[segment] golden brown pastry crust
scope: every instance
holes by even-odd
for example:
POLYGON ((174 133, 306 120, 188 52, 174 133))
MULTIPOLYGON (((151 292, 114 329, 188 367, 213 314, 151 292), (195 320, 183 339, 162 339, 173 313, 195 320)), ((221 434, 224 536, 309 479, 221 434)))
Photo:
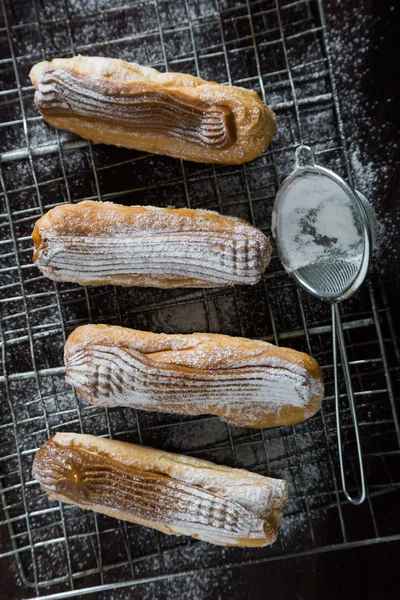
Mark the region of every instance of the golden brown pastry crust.
POLYGON ((98 325, 86 325, 77 328, 69 337, 65 347, 66 381, 75 387, 83 398, 94 405, 107 406, 128 406, 149 410, 193 415, 213 413, 229 423, 244 427, 261 428, 295 424, 312 416, 320 409, 324 393, 322 373, 316 361, 306 354, 286 348, 280 348, 266 342, 215 334, 168 335, 139 331, 116 326, 98 325))
POLYGON ((152 527, 168 534, 187 535, 219 545, 246 546, 252 547, 269 545, 275 541, 282 517, 281 510, 288 498, 288 485, 285 481, 266 477, 243 470, 220 466, 203 460, 94 436, 71 433, 58 433, 36 452, 33 468, 33 475, 51 498, 128 521, 152 527))
POLYGON ((135 206, 127 207, 108 202, 83 201, 77 204, 65 204, 52 209, 38 220, 33 231, 34 249, 33 261, 46 276, 56 281, 70 281, 85 285, 149 286, 163 288, 190 287, 217 287, 236 284, 254 284, 259 281, 270 260, 271 248, 267 237, 259 230, 239 218, 223 216, 213 211, 135 206))
POLYGON ((35 101, 44 119, 53 126, 71 131, 86 139, 206 163, 239 164, 252 160, 265 150, 276 130, 274 112, 261 101, 256 92, 242 88, 211 83, 194 76, 178 73, 161 73, 156 70, 117 59, 78 56, 70 59, 55 59, 50 62, 44 61, 35 65, 30 72, 32 83, 37 89, 35 101))

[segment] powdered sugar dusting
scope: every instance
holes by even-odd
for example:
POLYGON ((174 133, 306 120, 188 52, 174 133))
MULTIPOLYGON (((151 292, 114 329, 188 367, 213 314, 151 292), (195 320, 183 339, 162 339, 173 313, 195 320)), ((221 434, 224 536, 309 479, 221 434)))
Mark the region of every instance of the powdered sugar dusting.
MULTIPOLYGON (((393 161, 395 145, 389 141, 388 127, 380 131, 371 110, 386 113, 393 99, 378 82, 375 89, 380 102, 368 105, 360 83, 371 78, 370 63, 377 51, 373 47, 378 38, 371 39, 371 19, 360 10, 354 13, 349 26, 349 3, 342 3, 339 12, 335 3, 329 0, 323 4, 334 8, 327 13, 333 66, 339 79, 339 98, 345 120, 346 136, 350 144, 350 158, 355 186, 366 195, 376 208, 383 227, 381 238, 382 252, 375 266, 389 271, 389 265, 398 263, 397 243, 399 226, 397 197, 392 192, 393 206, 386 205, 389 190, 398 171, 393 161), (363 50, 363 62, 354 62, 363 50)), ((272 429, 263 432, 273 473, 290 482, 292 499, 282 526, 278 543, 269 552, 277 554, 304 552, 310 537, 310 521, 306 513, 306 505, 311 506, 311 520, 317 534, 312 548, 343 542, 333 483, 330 478, 329 462, 325 453, 327 443, 334 449, 334 437, 332 428, 327 442, 318 417, 295 428, 272 429), (316 482, 326 496, 316 496, 311 486, 316 482), (316 470, 306 471, 305 466, 310 456, 316 470), (300 455, 296 453, 293 444, 294 435, 300 445, 300 455), (325 511, 313 510, 316 503, 330 507, 325 511), (298 484, 303 474, 305 489, 298 484), (324 454, 319 460, 318 452, 321 447, 324 454)), ((123 523, 99 516, 100 537, 97 542, 94 514, 64 504, 72 569, 76 587, 100 584, 99 570, 105 583, 132 579, 125 549, 126 545, 141 562, 134 563, 135 577, 162 575, 164 566, 160 558, 145 558, 150 551, 159 554, 151 531, 146 528, 128 525, 128 545, 125 538, 123 523), (120 561, 125 561, 125 567, 120 567, 120 561)), ((77 52, 82 51, 77 45, 113 40, 124 35, 130 36, 125 43, 104 44, 94 48, 94 53, 122 56, 128 60, 138 60, 165 69, 159 41, 152 33, 156 27, 153 3, 137 2, 128 4, 122 0, 72 0, 67 3, 35 3, 41 20, 66 15, 64 5, 68 4, 69 14, 73 19, 73 38, 77 52), (120 13, 114 11, 116 6, 124 7, 120 13), (90 13, 97 14, 95 18, 85 16, 90 13), (140 32, 139 38, 134 40, 135 32, 140 32), (130 30, 123 29, 129 22, 130 30)), ((65 533, 61 528, 59 508, 54 502, 49 504, 40 494, 38 501, 33 498, 33 492, 38 493, 38 486, 28 484, 25 491, 29 498, 28 509, 38 567, 38 578, 41 585, 58 576, 68 578, 65 533), (48 534, 48 528, 37 528, 36 511, 42 508, 55 510, 47 515, 48 523, 58 522, 55 538, 62 541, 39 546, 48 534)), ((124 599, 129 595, 146 600, 157 598, 198 600, 221 597, 236 586, 236 579, 227 579, 233 571, 222 569, 212 575, 204 571, 181 578, 168 578, 165 582, 105 591, 108 600, 124 599)), ((258 549, 251 554, 238 549, 220 548, 206 544, 161 536, 160 546, 167 573, 242 561, 249 557, 258 559, 265 555, 258 549)), ((216 443, 210 432, 210 422, 227 436, 227 427, 217 419, 195 419, 189 424, 186 419, 163 417, 154 413, 140 413, 141 423, 162 424, 162 428, 153 430, 154 446, 177 448, 184 453, 193 450, 200 452, 216 443), (164 424, 182 422, 169 428, 164 424)), ((19 447, 30 451, 44 441, 43 420, 26 419, 37 415, 35 406, 40 407, 40 391, 34 379, 10 381, 13 407, 18 409, 19 447)), ((170 69, 179 68, 195 72, 193 46, 185 28, 183 2, 157 2, 162 26, 168 29, 167 54, 170 69), (183 55, 183 62, 174 63, 173 58, 183 55)), ((246 40, 236 42, 236 38, 247 34, 250 21, 242 9, 243 1, 229 2, 219 1, 221 23, 229 36, 228 56, 230 72, 234 80, 242 63, 249 77, 257 73, 252 47, 239 51, 239 45, 247 46, 246 40), (233 32, 235 22, 240 26, 233 32)), ((304 36, 305 28, 320 26, 316 11, 309 11, 308 3, 280 2, 285 34, 300 33, 292 40, 293 58, 289 64, 298 64, 303 39, 310 49, 307 53, 308 66, 317 74, 325 65, 315 62, 312 38, 320 39, 320 33, 304 36)), ((74 199, 91 197, 97 192, 87 184, 93 177, 86 150, 78 150, 88 143, 65 131, 59 131, 61 142, 74 139, 67 152, 64 146, 63 157, 74 199), (81 185, 73 187, 79 179, 81 185)), ((136 441, 135 411, 131 409, 114 409, 106 411, 81 404, 84 416, 83 429, 99 435, 108 435, 106 416, 110 416, 113 435, 136 441)), ((176 326, 182 332, 208 328, 206 318, 189 319, 193 309, 197 307, 202 316, 205 311, 204 303, 171 306, 167 317, 160 322, 162 310, 154 310, 155 319, 134 315, 129 321, 132 326, 172 330, 176 326)), ((155 162, 162 160, 163 173, 168 173, 169 159, 148 155, 143 162, 127 164, 120 182, 114 174, 115 170, 99 172, 101 192, 109 191, 107 183, 115 177, 110 191, 131 189, 154 184, 153 167, 155 162)), ((313 130, 305 129, 323 152, 318 163, 333 167, 325 162, 332 144, 334 156, 341 155, 339 138, 325 141, 338 134, 336 123, 327 127, 324 118, 320 119, 321 107, 312 106, 313 130)), ((282 316, 300 309, 297 300, 288 289, 271 280, 268 292, 278 300, 272 307, 278 335, 295 329, 282 316)), ((280 44, 277 54, 270 45, 264 46, 262 23, 275 18, 275 13, 258 16, 258 4, 252 8, 255 31, 262 55, 261 70, 264 81, 268 84, 270 73, 276 70, 275 58, 284 65, 280 44)), ((209 50, 210 38, 206 30, 208 18, 203 23, 195 22, 193 31, 198 53, 200 70, 203 74, 215 62, 216 79, 226 76, 223 56, 217 59, 209 50)), ((242 431, 233 429, 235 451, 241 465, 246 457, 246 469, 265 469, 265 455, 261 444, 242 445, 235 436, 242 431)), ((72 286, 59 286, 66 301, 63 306, 67 328, 89 318, 83 305, 64 292, 72 286)), ((141 298, 142 305, 172 298, 174 293, 153 291, 118 289, 120 297, 129 292, 129 303, 123 305, 123 310, 137 306, 136 298, 141 298)), ((52 152, 58 152, 56 133, 51 126, 36 127, 33 120, 28 119, 29 137, 33 154, 44 140, 52 141, 52 152)), ((93 146, 96 165, 105 164, 109 166, 137 155, 107 146, 93 146)), ((225 289, 227 303, 221 298, 221 330, 240 332, 237 315, 232 311, 234 292, 225 289)), ((6 351, 10 372, 32 370, 32 365, 24 366, 29 350, 27 343, 6 351)), ((4 464, 6 502, 11 505, 15 501, 13 485, 19 483, 16 461, 13 455, 4 464), (13 479, 8 477, 9 470, 13 470, 13 479)), ((128 203, 175 203, 162 186, 149 194, 140 192, 126 198, 128 203)), ((22 126, 3 128, 4 150, 25 148, 22 126)), ((268 322, 260 308, 265 299, 256 287, 247 295, 249 320, 254 315, 258 322, 268 322), (250 300, 257 296, 261 299, 259 303, 250 300)), ((192 19, 215 15, 216 2, 212 0, 187 3, 192 19)), ((35 48, 25 47, 39 61, 42 56, 41 41, 37 33, 40 29, 45 33, 46 57, 56 56, 56 51, 48 48, 50 24, 45 22, 40 28, 32 27, 37 38, 35 48)), ((254 163, 248 166, 247 177, 249 181, 274 180, 274 167, 260 158, 262 169, 252 178, 254 163)), ((24 179, 16 161, 11 161, 6 188, 10 190, 32 182, 24 179)), ((88 290, 94 318, 100 315, 104 297, 111 297, 114 291, 107 287, 106 294, 99 290, 88 290)), ((278 111, 278 131, 282 132, 287 122, 289 143, 296 128, 294 110, 288 114, 278 111)), ((50 425, 59 430, 65 428, 64 420, 73 418, 58 411, 57 397, 44 401, 55 403, 50 425)), ((204 188, 203 195, 190 187, 189 192, 190 201, 197 206, 208 206, 214 199, 204 188)), ((357 526, 357 539, 362 539, 366 530, 371 533, 370 511, 360 511, 357 526)), ((10 524, 16 532, 24 531, 25 510, 22 502, 13 506, 15 521, 10 524)), ((3 305, 4 311, 21 312, 21 303, 14 299, 18 286, 2 292, 10 301, 3 305)), ((18 553, 27 578, 33 587, 32 557, 29 549, 18 553)), ((41 344, 35 344, 35 353, 40 366, 46 366, 49 351, 46 340, 41 344)), ((46 193, 47 186, 41 188, 45 205, 67 199, 65 193, 46 193)), ((227 464, 232 459, 229 446, 221 450, 210 450, 216 461, 227 464)), ((23 92, 28 117, 39 119, 37 111, 28 90, 23 92)), ((278 165, 287 174, 291 168, 292 151, 280 162, 280 148, 275 146, 278 165)), ((33 3, 15 3, 15 14, 23 4, 29 23, 36 20, 33 3)), ((269 324, 253 331, 244 317, 243 322, 247 335, 265 335, 270 333, 269 324)), ((56 177, 55 154, 43 158, 51 168, 44 179, 56 177)), ((25 329, 12 331, 12 322, 4 320, 7 338, 26 334, 25 329)), ((380 63, 381 72, 398 84, 384 56, 380 63)), ((226 194, 233 194, 239 188, 229 170, 226 194)), ((197 165, 197 171, 187 162, 184 173, 207 173, 207 165, 197 165)), ((30 543, 26 534, 18 533, 14 541, 21 549, 30 543)), ((9 194, 17 210, 21 210, 22 194, 9 194)), ((26 27, 12 30, 13 39, 27 37, 26 27)), ((352 522, 352 514, 345 506, 344 523, 347 531, 352 522)), ((64 404, 64 410, 75 406, 72 390, 64 404)), ((302 96, 314 96, 321 91, 317 83, 302 96)), ((108 322, 117 322, 116 308, 107 311, 108 322)), ((350 332, 355 344, 364 338, 355 328, 350 332)), ((2 433, 4 440, 13 438, 12 428, 6 426, 2 433)), ((7 403, 3 401, 4 423, 10 422, 7 403)), ((216 184, 222 188, 223 169, 217 171, 216 184)), ((46 282, 41 278, 34 290, 42 293, 46 282)), ((40 388, 46 383, 46 393, 52 393, 46 378, 40 378, 40 388)), ((302 84, 295 79, 295 87, 299 97, 303 90, 302 84)), ((67 55, 71 52, 68 40, 60 50, 67 55)), ((18 58, 18 67, 22 76, 25 61, 18 58)), ((368 389, 364 374, 360 374, 360 385, 368 389)), ((327 325, 328 321, 322 313, 318 325, 327 325)), ((66 22, 59 22, 58 29, 66 33, 66 22)), ((315 350, 319 345, 315 336, 310 339, 315 350)), ((267 99, 272 101, 274 91, 267 90, 267 99)), ((268 207, 268 203, 261 199, 256 206, 268 207)), ((69 428, 80 429, 76 418, 69 428)), ((60 389, 63 385, 61 377, 54 378, 60 389)), ((26 76, 21 82, 22 87, 30 85, 26 76)), ((48 583, 48 593, 59 590, 48 583)), ((367 3, 376 9, 385 3, 367 3)), ((214 19, 217 35, 219 28, 219 17, 214 19)), ((29 221, 25 229, 28 237, 32 225, 29 221)), ((177 205, 183 205, 186 197, 182 194, 177 205)), ((246 83, 249 87, 258 82, 254 78, 246 83)), ((10 112, 10 118, 20 119, 20 115, 10 112)), ((382 475, 378 464, 377 472, 379 482, 382 475)), ((7 116, 9 97, 5 95, 7 116)), ((258 200, 253 190, 251 200, 258 200)), ((386 490, 381 487, 376 493, 381 494, 386 490)), ((173 176, 166 174, 163 183, 173 176)), ((4 257, 2 267, 9 266, 4 257)), ((269 226, 269 215, 263 223, 269 226)), ((53 302, 44 298, 39 303, 53 302)), ((368 4, 361 0, 356 6, 368 4)), ((221 46, 215 46, 217 56, 221 46)), ((306 116, 301 106, 301 118, 306 116)), ((248 431, 251 436, 261 433, 248 431)), ((301 337, 295 343, 303 344, 301 337)), ((31 317, 42 315, 32 312, 31 317)))
POLYGON ((377 235, 379 250, 375 264, 382 272, 389 271, 399 260, 398 232, 400 225, 400 212, 398 203, 393 201, 392 176, 399 168, 398 160, 399 154, 394 125, 389 121, 381 123, 384 106, 393 102, 393 97, 383 96, 378 92, 379 84, 371 91, 378 77, 376 66, 372 64, 377 58, 376 48, 372 47, 375 41, 371 34, 378 25, 371 13, 362 2, 360 8, 344 7, 344 14, 330 10, 329 19, 329 45, 334 61, 335 74, 338 83, 340 102, 344 123, 354 186, 363 194, 375 209, 378 219, 378 228, 377 235))
POLYGON ((275 117, 255 93, 243 88, 209 83, 184 74, 161 73, 134 63, 127 63, 117 59, 78 56, 70 59, 56 59, 50 63, 41 63, 32 69, 30 76, 38 91, 35 97, 39 109, 49 123, 60 129, 65 129, 78 133, 87 139, 202 162, 228 163, 238 164, 251 160, 263 152, 275 132, 275 117), (137 103, 133 96, 139 91, 137 103))
POLYGON ((203 487, 228 499, 235 500, 261 517, 265 517, 272 508, 276 508, 286 501, 288 493, 288 488, 285 481, 262 476, 242 469, 234 469, 220 465, 215 465, 207 461, 188 456, 106 439, 90 435, 78 435, 70 433, 60 433, 56 435, 55 441, 61 445, 83 447, 90 452, 109 456, 134 467, 140 465, 141 469, 167 474, 179 480, 183 480, 192 485, 203 487))
POLYGON ((94 404, 102 406, 134 406, 148 410, 193 414, 215 414, 229 422, 242 426, 259 427, 279 424, 281 412, 289 407, 300 409, 305 419, 318 410, 323 394, 322 381, 311 375, 294 353, 292 362, 281 358, 273 346, 264 342, 255 343, 253 348, 236 345, 225 336, 212 335, 174 336, 159 336, 167 348, 152 355, 140 351, 142 333, 131 330, 122 330, 126 341, 121 341, 119 328, 90 327, 81 327, 78 334, 79 343, 68 342, 66 348, 67 381, 76 388, 85 399, 94 404), (185 340, 193 342, 193 346, 185 349, 174 350, 173 345, 185 340))
POLYGON ((37 265, 46 276, 56 281, 71 281, 86 285, 112 284, 130 286, 134 285, 162 287, 209 287, 238 284, 254 284, 258 282, 269 261, 270 249, 268 239, 259 231, 247 223, 232 217, 226 218, 213 212, 149 207, 124 207, 107 203, 83 202, 77 205, 66 205, 52 210, 37 223, 35 236, 41 236, 37 243, 35 260, 37 265))
POLYGON ((91 436, 64 433, 58 434, 44 445, 35 456, 34 475, 51 497, 73 503, 141 523, 147 523, 170 533, 191 535, 216 544, 263 545, 274 542, 281 519, 279 510, 287 500, 288 488, 285 482, 226 467, 219 467, 205 461, 91 436), (130 486, 125 485, 127 474, 132 479, 130 486), (243 486, 252 492, 251 496, 241 491, 243 486), (98 503, 99 492, 102 488, 102 503, 98 503), (107 464, 111 465, 109 474, 106 478, 107 464), (147 502, 143 503, 143 495, 147 497, 147 502))
POLYGON ((354 263, 360 266, 362 262, 364 249, 363 239, 360 232, 360 224, 356 218, 356 214, 351 200, 338 184, 327 177, 309 174, 294 179, 281 194, 277 210, 274 214, 273 226, 282 255, 282 262, 287 270, 292 271, 330 259, 354 263))
MULTIPOLYGON (((190 97, 185 103, 175 96, 159 90, 150 85, 147 89, 140 87, 134 94, 118 97, 112 87, 107 89, 109 78, 104 81, 96 76, 78 78, 67 69, 46 67, 39 72, 38 89, 35 95, 36 104, 43 114, 76 115, 104 120, 129 127, 132 132, 143 132, 147 135, 167 135, 174 139, 214 148, 226 148, 234 142, 231 130, 232 117, 230 112, 226 114, 221 108, 204 104, 190 104, 190 97)), ((111 69, 107 74, 112 77, 111 69)))
POLYGON ((178 533, 196 534, 203 538, 218 543, 240 543, 241 538, 264 541, 264 524, 262 520, 236 502, 225 499, 197 486, 190 485, 183 477, 180 481, 162 474, 131 467, 107 456, 87 452, 84 446, 71 448, 60 445, 54 440, 50 440, 36 453, 33 470, 34 475, 49 494, 55 497, 65 497, 66 501, 84 505, 99 512, 108 511, 129 520, 147 521, 155 526, 160 525, 178 533), (129 486, 125 485, 129 477, 129 486), (143 503, 143 495, 147 501, 143 503))

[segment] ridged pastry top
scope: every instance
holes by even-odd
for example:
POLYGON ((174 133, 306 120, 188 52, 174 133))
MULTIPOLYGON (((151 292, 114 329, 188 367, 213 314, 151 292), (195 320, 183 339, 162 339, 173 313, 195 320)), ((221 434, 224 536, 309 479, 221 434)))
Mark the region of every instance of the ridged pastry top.
POLYGON ((138 83, 132 91, 123 95, 115 94, 111 82, 89 77, 79 77, 67 68, 56 68, 49 66, 41 70, 35 95, 35 103, 43 115, 77 115, 93 119, 99 119, 126 126, 135 131, 171 136, 172 138, 201 145, 205 147, 220 149, 227 148, 235 142, 236 132, 234 117, 232 111, 227 107, 209 104, 196 98, 186 97, 167 88, 163 90, 148 83, 138 83))
POLYGON ((33 234, 35 247, 33 260, 45 275, 56 281, 70 281, 86 285, 100 285, 109 284, 130 286, 177 287, 211 287, 238 284, 254 284, 258 282, 270 259, 271 248, 267 237, 254 227, 239 219, 204 210, 174 209, 135 206, 127 207, 105 202, 84 201, 78 204, 62 205, 51 210, 37 221, 33 234))
POLYGON ((58 434, 36 452, 33 468, 33 475, 50 496, 88 508, 123 518, 157 527, 168 532, 190 534, 210 542, 239 545, 243 539, 253 546, 274 542, 280 520, 279 508, 287 501, 288 488, 284 481, 266 478, 239 470, 215 466, 210 463, 124 443, 79 434, 58 434), (248 492, 248 497, 242 492, 234 493, 236 485, 240 491, 241 480, 248 492), (254 499, 250 500, 253 485, 254 499), (264 504, 259 504, 262 497, 264 504))
POLYGON ((74 132, 90 140, 202 162, 229 164, 238 164, 251 160, 263 152, 274 135, 276 128, 274 114, 261 100, 255 91, 209 82, 190 75, 177 73, 161 73, 154 69, 111 58, 79 56, 67 59, 54 59, 50 62, 44 61, 35 65, 29 74, 36 89, 35 102, 45 120, 56 127, 74 132))
POLYGON ((239 426, 260 428, 297 423, 311 417, 320 408, 324 393, 322 373, 316 361, 306 354, 285 348, 280 348, 266 342, 215 334, 168 335, 144 332, 116 326, 98 325, 87 325, 77 328, 69 337, 65 347, 66 381, 75 387, 82 397, 93 404, 107 407, 128 406, 150 410, 189 414, 215 414, 227 421, 239 426))
POLYGON ((263 521, 236 503, 223 499, 208 491, 186 483, 176 481, 169 477, 139 470, 106 457, 97 455, 80 448, 66 448, 51 440, 37 452, 35 459, 34 475, 45 488, 63 496, 76 504, 84 504, 88 507, 100 505, 128 514, 133 513, 143 520, 191 528, 201 532, 203 528, 217 534, 219 530, 223 530, 225 536, 240 537, 258 537, 263 535, 263 521))

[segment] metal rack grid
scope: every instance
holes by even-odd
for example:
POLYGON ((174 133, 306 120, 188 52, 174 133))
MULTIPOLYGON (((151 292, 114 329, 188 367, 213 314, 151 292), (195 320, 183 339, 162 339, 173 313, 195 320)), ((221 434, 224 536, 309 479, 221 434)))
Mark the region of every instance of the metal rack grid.
MULTIPOLYGON (((222 569, 232 566, 399 539, 393 516, 399 489, 398 459, 400 438, 393 385, 399 372, 399 355, 383 284, 375 277, 342 309, 359 417, 369 490, 367 501, 361 508, 348 505, 340 489, 334 415, 330 315, 329 308, 301 292, 283 272, 276 256, 262 282, 253 288, 202 290, 159 290, 112 288, 83 288, 70 284, 56 285, 41 276, 31 263, 31 230, 36 219, 55 204, 91 198, 130 204, 172 205, 208 208, 245 218, 269 234, 271 209, 277 188, 292 166, 294 149, 300 142, 312 144, 320 162, 351 180, 352 176, 330 54, 322 0, 270 0, 233 2, 212 0, 81 2, 63 0, 47 4, 3 1, 0 17, 0 128, 2 143, 0 159, 1 244, 0 334, 2 347, 0 446, 2 512, 0 527, 6 534, 0 558, 15 557, 23 595, 63 597, 177 576, 202 569, 222 569), (63 381, 62 350, 67 335, 80 323, 101 322, 167 332, 211 331, 257 338, 307 351, 318 359, 324 371, 327 395, 323 410, 308 422, 292 427, 258 431, 231 427, 212 417, 193 418, 122 409, 102 409, 86 405, 63 381), (278 542, 265 550, 222 548, 163 534, 47 500, 30 474, 35 449, 58 430, 93 433, 189 454, 287 479, 292 490, 278 542), (40 60, 80 53, 120 57, 159 68, 197 74, 209 79, 256 89, 277 113, 279 129, 271 148, 254 162, 239 167, 201 165, 91 143, 45 125, 33 106, 33 89, 27 77, 31 65, 40 60)), ((343 417, 348 476, 357 487, 349 412, 344 404, 343 417)))

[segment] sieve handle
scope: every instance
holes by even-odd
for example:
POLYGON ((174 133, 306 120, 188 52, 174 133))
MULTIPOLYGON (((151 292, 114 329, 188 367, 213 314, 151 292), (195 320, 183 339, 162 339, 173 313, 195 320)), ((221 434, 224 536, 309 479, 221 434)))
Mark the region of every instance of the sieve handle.
POLYGON ((363 503, 366 497, 366 492, 364 470, 363 459, 360 441, 359 429, 356 412, 350 372, 345 342, 339 310, 337 302, 332 305, 332 332, 333 354, 336 417, 338 448, 342 485, 345 496, 349 502, 355 505, 359 505, 363 503), (357 498, 351 497, 347 489, 343 456, 344 454, 342 446, 339 400, 338 371, 337 346, 337 339, 339 340, 339 344, 348 398, 354 430, 356 440, 361 487, 360 495, 357 498))

